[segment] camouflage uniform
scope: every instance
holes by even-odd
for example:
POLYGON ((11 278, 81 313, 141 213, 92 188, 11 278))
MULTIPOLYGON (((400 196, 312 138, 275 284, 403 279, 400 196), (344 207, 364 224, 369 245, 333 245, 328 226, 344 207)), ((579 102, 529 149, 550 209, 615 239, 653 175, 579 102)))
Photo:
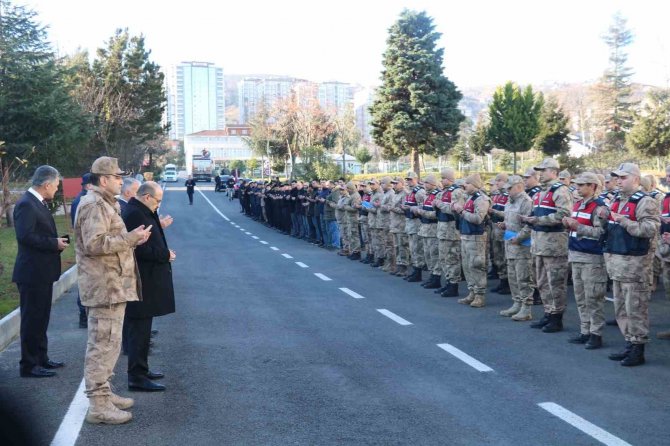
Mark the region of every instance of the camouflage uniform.
POLYGON ((346 211, 345 218, 347 225, 350 253, 353 254, 360 253, 361 248, 359 227, 358 222, 358 215, 359 207, 361 204, 361 198, 354 185, 351 182, 347 184, 347 188, 349 195, 344 203, 344 210, 346 211))
POLYGON ((515 240, 520 243, 513 243, 509 240, 505 241, 505 253, 507 265, 507 275, 512 296, 513 302, 531 307, 533 303, 533 290, 531 278, 532 264, 531 247, 521 244, 531 236, 529 227, 521 223, 520 216, 528 216, 532 211, 532 201, 524 191, 514 198, 510 196, 504 211, 504 220, 506 231, 516 232, 515 240))
MULTIPOLYGON (((378 223, 380 228, 383 250, 382 256, 388 260, 383 270, 389 272, 395 268, 396 263, 394 247, 394 235, 390 232, 391 218, 391 210, 395 193, 391 187, 388 190, 384 191, 378 216, 378 223)), ((384 178, 381 183, 385 184, 384 178)))
POLYGON ((85 361, 85 377, 86 393, 89 398, 98 397, 110 397, 112 393, 109 383, 120 352, 122 326, 126 303, 140 300, 141 293, 133 248, 140 242, 141 237, 134 233, 128 233, 121 217, 119 204, 112 194, 96 186, 82 198, 77 210, 75 226, 75 250, 77 262, 79 289, 82 304, 88 309, 88 337, 85 361))
POLYGON ((438 264, 441 268, 447 282, 453 284, 458 284, 461 280, 461 237, 457 222, 460 217, 451 210, 451 204, 463 205, 465 197, 465 193, 462 188, 454 184, 442 190, 438 195, 433 203, 438 211, 438 221, 436 234, 438 239, 438 264))
POLYGON ((615 312, 618 325, 626 341, 632 344, 643 344, 648 342, 649 325, 648 304, 650 296, 648 278, 652 260, 652 254, 634 255, 624 255, 615 253, 613 231, 617 230, 617 226, 623 229, 628 235, 649 243, 658 232, 660 224, 659 209, 656 201, 652 198, 640 191, 633 194, 626 194, 621 190, 617 199, 613 202, 611 210, 621 213, 626 208, 630 201, 639 198, 634 212, 635 220, 626 218, 617 223, 611 220, 607 222, 608 232, 608 238, 604 254, 607 270, 613 282, 613 288, 615 312))
POLYGON ((393 236, 396 265, 401 267, 405 267, 409 266, 409 246, 408 237, 405 231, 406 222, 405 213, 401 207, 404 204, 407 193, 404 189, 399 192, 395 191, 392 197, 392 204, 390 216, 390 234, 393 236))
POLYGON ((439 256, 437 236, 437 216, 433 204, 441 189, 436 187, 431 191, 426 193, 422 208, 419 208, 418 213, 421 223, 418 234, 421 239, 423 247, 424 260, 426 264, 428 271, 431 275, 440 277, 442 272, 439 262, 439 256))
POLYGON ((384 258, 385 255, 384 242, 382 238, 383 226, 380 209, 381 203, 384 196, 383 190, 379 186, 374 191, 371 198, 371 202, 374 206, 371 210, 370 208, 369 221, 373 251, 373 254, 376 260, 380 260, 384 258))
MULTIPOLYGON (((361 239, 364 245, 364 250, 365 254, 371 258, 373 255, 373 251, 371 238, 370 231, 369 220, 370 218, 368 209, 362 208, 359 211, 358 221, 360 230, 361 239)), ((361 202, 371 202, 371 195, 367 189, 361 198, 361 202)))
POLYGON ((491 260, 497 271, 498 277, 502 280, 507 279, 507 267, 505 254, 504 231, 495 224, 503 221, 505 215, 504 211, 509 199, 509 195, 505 190, 500 190, 496 195, 491 197, 492 201, 492 207, 491 218, 492 226, 491 235, 492 239, 491 248, 491 260))
POLYGON ((346 211, 345 207, 350 200, 348 192, 344 191, 340 195, 336 210, 336 219, 338 219, 342 248, 340 253, 348 256, 351 252, 350 233, 350 220, 346 211))
MULTIPOLYGON (((408 236, 409 242, 409 247, 412 265, 416 268, 421 269, 425 266, 422 241, 418 234, 421 223, 419 217, 413 214, 410 215, 411 211, 406 211, 406 220, 405 231, 408 236)), ((412 195, 417 206, 421 207, 425 198, 426 193, 422 186, 415 186, 406 197, 406 204, 412 195)))
POLYGON ((490 198, 478 189, 474 194, 468 195, 463 212, 461 214, 461 250, 463 265, 463 269, 469 292, 468 297, 458 302, 478 307, 484 306, 487 280, 486 263, 487 237, 484 226, 487 218, 490 205, 490 198))

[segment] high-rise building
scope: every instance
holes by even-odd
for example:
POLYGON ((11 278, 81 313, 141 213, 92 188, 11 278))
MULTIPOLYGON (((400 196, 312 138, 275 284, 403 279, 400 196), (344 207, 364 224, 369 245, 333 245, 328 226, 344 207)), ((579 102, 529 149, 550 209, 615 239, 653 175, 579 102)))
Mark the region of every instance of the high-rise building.
POLYGON ((337 114, 342 113, 346 108, 346 107, 353 102, 355 87, 349 84, 334 81, 332 82, 326 82, 319 84, 318 95, 319 104, 324 111, 332 114, 336 113, 337 114))
POLYGON ((368 87, 355 93, 353 102, 354 104, 354 110, 357 127, 361 133, 362 139, 365 142, 371 142, 371 116, 369 109, 373 102, 374 95, 374 91, 368 87))
POLYGON ((241 124, 250 122, 263 106, 270 110, 279 100, 287 98, 291 93, 295 80, 292 78, 245 78, 238 83, 238 106, 241 124))
POLYGON ((199 62, 191 61, 168 67, 166 78, 167 106, 166 115, 167 121, 170 125, 169 135, 171 139, 182 140, 185 135, 205 130, 216 130, 225 128, 225 102, 223 69, 208 62, 199 62))

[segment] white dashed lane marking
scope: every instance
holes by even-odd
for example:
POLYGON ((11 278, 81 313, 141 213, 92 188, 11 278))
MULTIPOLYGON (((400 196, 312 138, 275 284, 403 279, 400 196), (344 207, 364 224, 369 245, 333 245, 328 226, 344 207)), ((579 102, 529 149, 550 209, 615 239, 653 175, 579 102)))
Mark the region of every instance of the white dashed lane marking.
POLYGON ((275 251, 279 251, 279 248, 273 246, 269 248, 273 250, 275 251))
POLYGON ((282 256, 288 259, 292 259, 293 257, 286 253, 283 253, 282 256))
POLYGON ((267 245, 269 243, 266 241, 261 240, 260 243, 267 245))
POLYGON ((356 299, 361 299, 365 298, 365 297, 347 288, 339 288, 341 291, 356 299))
POLYGON ((409 325, 413 325, 412 323, 386 309, 377 309, 377 311, 394 321, 399 324, 405 326, 409 325))
POLYGON ((557 404, 552 402, 546 402, 537 404, 542 408, 595 439, 600 442, 608 446, 631 446, 630 444, 595 425, 557 404))
POLYGON ((457 348, 449 344, 443 343, 445 344, 437 344, 438 347, 442 349, 464 362, 477 370, 481 372, 492 372, 493 369, 479 361, 457 348))
POLYGON ((315 273, 315 277, 316 276, 322 280, 325 281, 330 281, 333 280, 323 274, 321 273, 315 273))
POLYGON ((297 265, 303 268, 308 268, 308 265, 305 264, 301 262, 295 262, 296 264, 297 265))

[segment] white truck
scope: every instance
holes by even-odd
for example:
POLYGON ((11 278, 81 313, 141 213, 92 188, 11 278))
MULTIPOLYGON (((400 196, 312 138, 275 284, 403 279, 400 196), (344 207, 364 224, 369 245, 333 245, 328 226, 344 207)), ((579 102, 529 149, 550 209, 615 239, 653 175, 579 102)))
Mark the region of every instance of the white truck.
POLYGON ((192 176, 195 181, 203 181, 212 182, 212 174, 214 166, 214 161, 207 157, 200 156, 198 155, 194 155, 192 161, 192 176))
POLYGON ((169 182, 174 182, 178 181, 178 179, 177 166, 173 164, 167 164, 164 168, 163 177, 164 181, 169 182))

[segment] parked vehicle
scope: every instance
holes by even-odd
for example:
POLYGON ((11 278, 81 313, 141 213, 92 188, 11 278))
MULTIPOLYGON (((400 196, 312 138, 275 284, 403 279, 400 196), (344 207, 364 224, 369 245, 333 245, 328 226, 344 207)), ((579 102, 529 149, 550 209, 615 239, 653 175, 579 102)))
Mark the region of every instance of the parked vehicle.
POLYGON ((178 181, 177 166, 173 164, 167 164, 164 169, 163 176, 164 181, 169 182, 174 182, 178 181))

